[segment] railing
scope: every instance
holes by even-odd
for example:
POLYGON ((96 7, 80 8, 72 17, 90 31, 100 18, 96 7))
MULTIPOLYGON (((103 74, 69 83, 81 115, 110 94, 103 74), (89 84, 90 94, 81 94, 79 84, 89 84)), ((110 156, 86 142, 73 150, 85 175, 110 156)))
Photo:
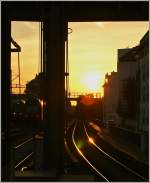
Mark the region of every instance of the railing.
POLYGON ((101 98, 101 93, 94 93, 80 92, 71 92, 69 93, 68 94, 68 98, 77 98, 82 95, 89 95, 89 94, 93 96, 95 98, 101 98))

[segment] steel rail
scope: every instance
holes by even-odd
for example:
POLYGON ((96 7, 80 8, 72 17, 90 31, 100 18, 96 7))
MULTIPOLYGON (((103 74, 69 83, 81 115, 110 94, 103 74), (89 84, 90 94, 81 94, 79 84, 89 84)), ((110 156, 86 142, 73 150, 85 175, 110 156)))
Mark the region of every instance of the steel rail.
POLYGON ((73 130, 72 136, 72 140, 75 147, 80 155, 81 157, 82 155, 82 157, 86 162, 87 163, 95 170, 93 171, 96 171, 105 181, 110 182, 107 178, 98 171, 90 162, 83 154, 77 146, 75 142, 74 136, 76 127, 77 126, 77 122, 73 130))
POLYGON ((27 140, 16 146, 13 148, 16 150, 24 145, 29 142, 33 140, 33 138, 31 138, 27 140))
MULTIPOLYGON (((95 143, 94 141, 91 141, 91 145, 92 144, 100 151, 112 160, 119 164, 119 165, 123 167, 127 170, 134 174, 135 175, 139 177, 145 181, 149 181, 148 180, 133 170, 122 163, 113 157, 108 154, 104 151, 96 144, 95 143)), ((87 136, 90 141, 90 136, 88 134, 84 123, 84 129, 87 136)))
POLYGON ((14 168, 16 169, 28 159, 35 153, 33 152, 32 152, 29 154, 22 160, 20 162, 16 164, 14 168))

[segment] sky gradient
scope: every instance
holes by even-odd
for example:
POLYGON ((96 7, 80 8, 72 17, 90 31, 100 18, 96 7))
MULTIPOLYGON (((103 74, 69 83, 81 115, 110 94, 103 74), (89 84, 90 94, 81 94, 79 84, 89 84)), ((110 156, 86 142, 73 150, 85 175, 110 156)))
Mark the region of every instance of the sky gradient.
MULTIPOLYGON (((69 35, 69 52, 70 74, 70 89, 74 91, 81 91, 81 87, 83 92, 90 91, 97 92, 101 91, 101 87, 104 81, 104 77, 107 72, 117 71, 117 49, 130 47, 130 48, 135 46, 139 44, 140 39, 141 39, 148 29, 149 23, 147 22, 89 22, 83 23, 79 22, 77 23, 69 22, 68 27, 73 29, 73 33, 69 35), (97 83, 97 87, 93 87, 93 89, 85 82, 86 78, 92 76, 94 73, 97 77, 96 76, 97 83)), ((92 79, 88 82, 92 84, 92 79)))
MULTIPOLYGON (((104 81, 104 77, 107 72, 117 71, 117 49, 131 47, 138 45, 140 40, 144 35, 149 28, 149 22, 85 22, 69 22, 67 26, 74 31, 68 35, 69 55, 70 86, 70 92, 101 92, 102 88, 101 87, 104 81)), ((39 22, 12 22, 12 27, 11 33, 13 38, 21 47, 20 59, 21 69, 21 84, 26 84, 26 82, 32 80, 39 71, 40 69, 39 61, 40 61, 39 53, 40 48, 39 41, 39 22)), ((11 56, 12 64, 12 79, 17 75, 17 54, 12 52, 11 56)), ((17 83, 18 81, 14 79, 13 83, 17 83)))

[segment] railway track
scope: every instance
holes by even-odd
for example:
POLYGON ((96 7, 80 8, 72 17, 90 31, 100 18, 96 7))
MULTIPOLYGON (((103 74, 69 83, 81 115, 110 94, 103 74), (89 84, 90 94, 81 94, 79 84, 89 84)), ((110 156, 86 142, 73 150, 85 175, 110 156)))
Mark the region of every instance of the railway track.
MULTIPOLYGON (((108 139, 104 139, 106 138, 101 134, 101 130, 100 128, 95 131, 95 133, 92 132, 91 127, 87 124, 89 123, 85 123, 86 131, 87 131, 89 136, 94 138, 94 142, 95 141, 97 146, 99 146, 102 150, 106 152, 114 158, 131 169, 132 170, 137 173, 143 177, 148 180, 149 178, 149 165, 142 162, 136 159, 134 156, 130 155, 129 154, 128 152, 123 149, 120 149, 120 145, 119 148, 115 145, 111 144, 111 140, 109 143, 108 139)), ((114 137, 112 135, 112 141, 114 137)), ((130 146, 129 147, 130 149, 130 146)))
POLYGON ((143 182, 148 181, 146 178, 141 175, 125 165, 121 162, 116 159, 99 147, 89 135, 83 123, 78 123, 74 126, 72 134, 72 140, 75 147, 78 153, 86 163, 89 167, 90 166, 103 181, 112 182, 110 181, 131 182, 143 182))
POLYGON ((34 140, 33 138, 29 138, 19 144, 12 147, 12 167, 14 170, 18 170, 28 162, 33 159, 34 151, 34 140))

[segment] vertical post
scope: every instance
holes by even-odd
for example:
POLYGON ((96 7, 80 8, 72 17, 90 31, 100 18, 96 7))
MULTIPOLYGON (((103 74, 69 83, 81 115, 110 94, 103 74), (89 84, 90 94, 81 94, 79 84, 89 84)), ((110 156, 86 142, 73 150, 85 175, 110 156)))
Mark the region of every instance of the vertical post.
POLYGON ((63 8, 61 4, 53 3, 48 13, 49 16, 44 23, 44 36, 46 43, 46 81, 45 91, 46 97, 46 106, 44 118, 45 124, 44 152, 45 158, 45 168, 58 174, 63 171, 63 160, 64 138, 64 119, 65 97, 65 59, 65 35, 64 37, 65 30, 63 12, 63 8))
POLYGON ((11 43, 11 22, 9 18, 9 13, 7 7, 7 2, 2 2, 2 30, 1 34, 2 42, 2 51, 1 49, 2 57, 2 70, 1 68, 2 76, 1 90, 2 92, 2 112, 1 110, 2 120, 1 119, 2 124, 1 127, 4 134, 4 140, 2 140, 2 181, 11 181, 10 178, 10 171, 11 173, 10 165, 11 155, 10 136, 10 96, 11 76, 11 57, 10 53, 11 43))
POLYGON ((41 46, 41 74, 43 71, 43 22, 40 23, 40 26, 41 30, 40 28, 41 34, 40 38, 41 37, 40 43, 41 42, 40 44, 41 46))
POLYGON ((20 74, 20 61, 19 52, 17 52, 18 54, 18 77, 19 81, 18 79, 19 83, 19 94, 21 94, 21 87, 20 74))
POLYGON ((10 75, 11 79, 11 83, 10 86, 11 84, 10 93, 11 95, 13 92, 12 79, 12 68, 10 72, 11 72, 10 75))

